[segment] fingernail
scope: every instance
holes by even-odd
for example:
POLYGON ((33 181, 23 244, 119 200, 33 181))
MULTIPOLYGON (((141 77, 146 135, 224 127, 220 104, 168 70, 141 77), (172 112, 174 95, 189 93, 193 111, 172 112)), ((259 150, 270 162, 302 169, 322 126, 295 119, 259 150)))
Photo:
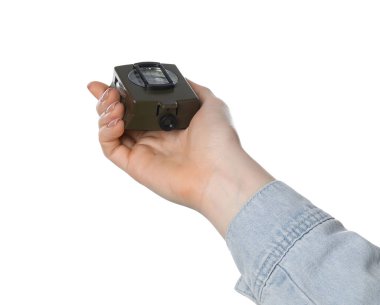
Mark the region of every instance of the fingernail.
POLYGON ((107 128, 108 126, 109 128, 114 126, 121 120, 119 119, 115 119, 111 121, 107 124, 107 128))
POLYGON ((113 87, 109 87, 101 96, 99 99, 99 103, 103 103, 108 96, 112 88, 113 87))
POLYGON ((117 101, 113 103, 108 106, 105 112, 106 113, 108 113, 112 111, 115 107, 117 103, 120 103, 117 101))

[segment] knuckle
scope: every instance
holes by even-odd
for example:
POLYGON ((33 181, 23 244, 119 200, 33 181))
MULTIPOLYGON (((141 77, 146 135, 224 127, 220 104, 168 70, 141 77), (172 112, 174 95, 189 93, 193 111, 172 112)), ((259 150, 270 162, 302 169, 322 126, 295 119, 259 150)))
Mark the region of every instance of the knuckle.
POLYGON ((100 138, 99 136, 99 141, 100 145, 103 155, 107 158, 109 158, 109 152, 107 148, 107 145, 104 144, 100 138))
POLYGON ((102 112, 101 106, 102 105, 98 102, 96 106, 96 110, 99 115, 101 115, 101 110, 102 112))
POLYGON ((212 94, 212 93, 211 89, 207 87, 203 87, 203 88, 207 93, 212 94))
POLYGON ((104 156, 109 159, 109 155, 108 151, 103 144, 102 146, 101 144, 101 149, 104 156))

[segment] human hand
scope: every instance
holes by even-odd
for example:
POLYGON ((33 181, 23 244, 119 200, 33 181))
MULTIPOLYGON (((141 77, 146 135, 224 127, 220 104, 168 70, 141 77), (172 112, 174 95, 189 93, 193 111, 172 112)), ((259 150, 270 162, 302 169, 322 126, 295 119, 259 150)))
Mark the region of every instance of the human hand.
POLYGON ((124 112, 124 106, 120 102, 120 97, 117 90, 99 82, 93 82, 88 85, 88 89, 98 100, 97 111, 100 116, 99 121, 99 140, 105 156, 137 181, 168 200, 184 205, 198 211, 210 219, 223 236, 231 215, 219 215, 228 210, 229 214, 237 212, 242 204, 261 186, 273 179, 254 161, 245 153, 241 146, 237 133, 233 127, 227 106, 208 89, 193 82, 189 82, 203 105, 193 118, 188 128, 184 130, 162 131, 124 131, 124 123, 122 119, 124 112))

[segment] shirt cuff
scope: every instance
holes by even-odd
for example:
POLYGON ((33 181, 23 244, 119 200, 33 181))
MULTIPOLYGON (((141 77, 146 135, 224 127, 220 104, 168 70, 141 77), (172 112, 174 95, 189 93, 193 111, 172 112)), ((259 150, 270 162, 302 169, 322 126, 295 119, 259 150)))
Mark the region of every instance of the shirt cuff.
POLYGON ((281 181, 271 181, 254 195, 239 212, 229 225, 226 236, 227 245, 241 274, 240 278, 235 287, 237 291, 255 301, 260 300, 262 289, 274 269, 291 248, 300 238, 318 225, 332 217, 318 208, 291 188, 281 181))

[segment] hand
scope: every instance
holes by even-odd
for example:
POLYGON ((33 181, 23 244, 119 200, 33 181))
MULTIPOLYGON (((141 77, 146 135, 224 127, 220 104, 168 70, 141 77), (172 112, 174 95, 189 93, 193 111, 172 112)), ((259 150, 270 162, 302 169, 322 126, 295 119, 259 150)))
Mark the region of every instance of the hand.
POLYGON ((98 99, 97 109, 99 116, 99 140, 105 156, 136 180, 161 196, 169 200, 186 206, 196 210, 203 214, 212 221, 223 236, 231 218, 256 190, 273 179, 254 161, 242 150, 237 133, 233 127, 227 106, 208 89, 192 82, 189 82, 202 104, 200 109, 193 118, 188 128, 184 130, 162 131, 128 131, 124 132, 124 123, 122 119, 124 112, 124 106, 119 102, 120 98, 117 90, 99 82, 92 82, 88 86, 91 93, 98 99))

